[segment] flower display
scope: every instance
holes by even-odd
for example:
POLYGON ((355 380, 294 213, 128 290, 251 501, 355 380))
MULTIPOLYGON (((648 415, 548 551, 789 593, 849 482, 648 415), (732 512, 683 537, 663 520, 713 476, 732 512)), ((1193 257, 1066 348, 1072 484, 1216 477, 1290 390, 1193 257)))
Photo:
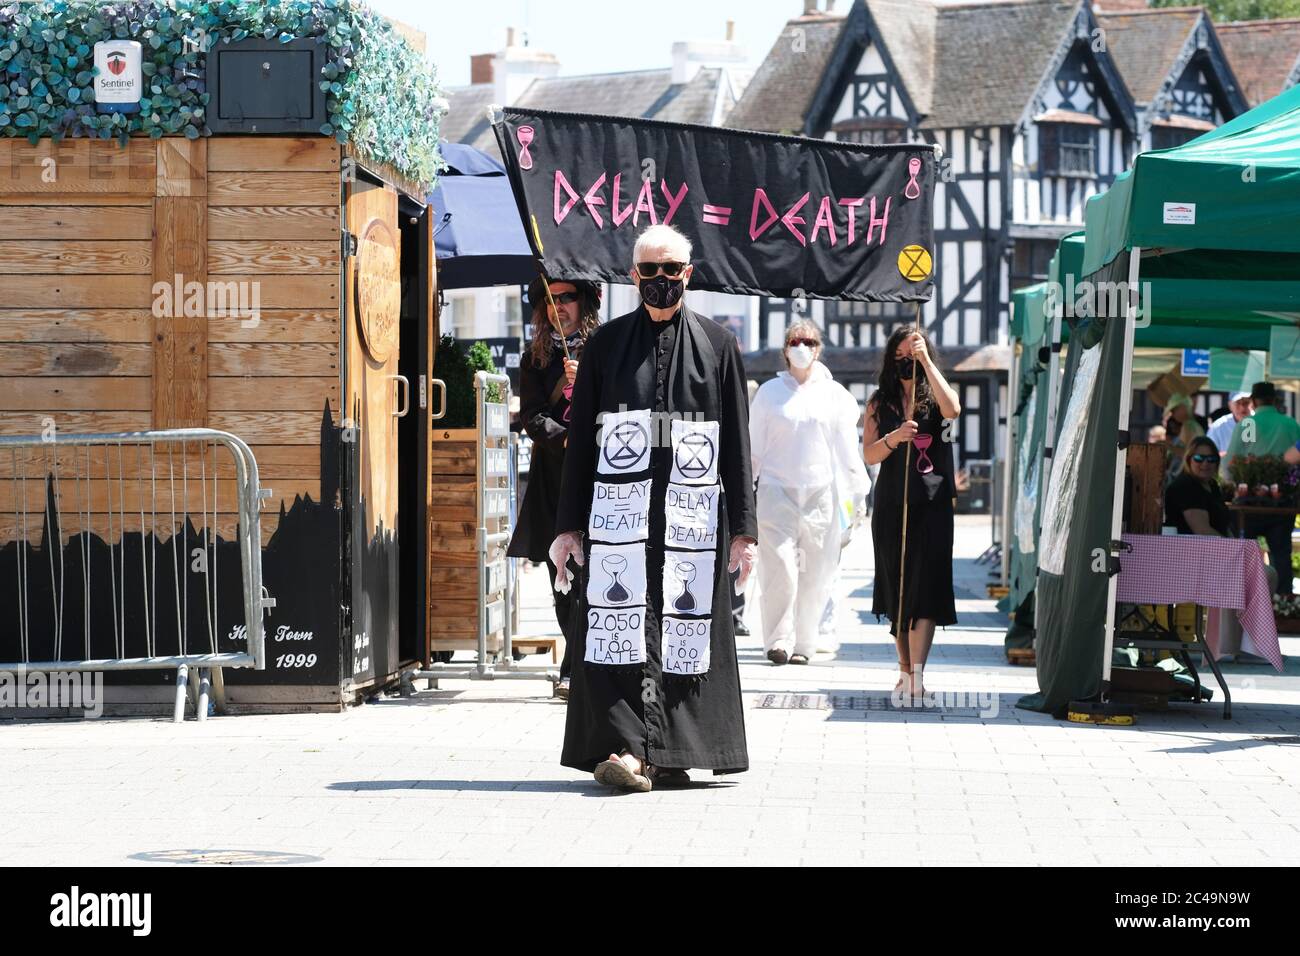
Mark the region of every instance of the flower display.
POLYGON ((327 49, 318 83, 326 95, 327 121, 318 132, 355 146, 364 157, 386 164, 429 189, 443 165, 437 146, 439 121, 446 108, 434 68, 382 17, 358 0, 268 0, 264 2, 187 0, 105 3, 44 0, 38 3, 10 3, 0 6, 0 135, 30 140, 92 137, 125 142, 131 135, 200 137, 210 133, 206 120, 210 97, 205 81, 207 52, 215 45, 252 37, 283 42, 309 38, 327 49), (144 92, 138 113, 97 112, 93 91, 95 42, 115 39, 134 40, 142 44, 144 92))

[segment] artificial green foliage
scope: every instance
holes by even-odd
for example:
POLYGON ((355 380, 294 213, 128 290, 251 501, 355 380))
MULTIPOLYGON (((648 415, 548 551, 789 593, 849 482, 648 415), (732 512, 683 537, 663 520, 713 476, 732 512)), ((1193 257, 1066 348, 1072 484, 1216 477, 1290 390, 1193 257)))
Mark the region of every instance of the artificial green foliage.
POLYGON ((434 69, 380 16, 358 0, 250 0, 101 3, 44 0, 38 3, 9 3, 0 7, 0 136, 24 137, 34 144, 41 138, 88 137, 125 141, 131 135, 200 137, 210 133, 205 117, 211 95, 205 89, 206 51, 214 45, 254 37, 289 42, 306 37, 327 47, 320 83, 325 92, 328 120, 319 131, 344 143, 352 142, 364 157, 387 164, 424 186, 431 187, 442 164, 437 148, 440 113, 445 108, 434 69), (98 40, 129 39, 142 43, 143 95, 138 113, 97 113, 93 89, 93 46, 98 40))
MULTIPOLYGON (((440 340, 435 358, 434 375, 446 384, 446 415, 437 422, 437 427, 448 429, 476 427, 474 380, 474 374, 480 370, 496 373, 489 347, 483 342, 476 342, 467 350, 464 344, 451 335, 444 335, 440 340)), ((493 384, 488 386, 488 401, 499 402, 501 398, 499 386, 493 384)))

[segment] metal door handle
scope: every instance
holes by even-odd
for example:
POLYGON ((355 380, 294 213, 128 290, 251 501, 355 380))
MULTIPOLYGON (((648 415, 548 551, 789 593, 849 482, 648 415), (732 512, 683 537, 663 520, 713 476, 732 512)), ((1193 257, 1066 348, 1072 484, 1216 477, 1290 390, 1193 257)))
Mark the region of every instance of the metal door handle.
POLYGON ((392 416, 399 418, 405 417, 409 410, 410 402, 410 384, 409 379, 405 376, 399 374, 389 376, 390 379, 398 381, 401 386, 401 390, 402 398, 400 410, 394 411, 392 416))
POLYGON ((439 409, 436 414, 430 416, 432 422, 441 419, 445 416, 447 408, 447 394, 445 381, 437 378, 430 378, 430 384, 438 388, 440 395, 439 409))

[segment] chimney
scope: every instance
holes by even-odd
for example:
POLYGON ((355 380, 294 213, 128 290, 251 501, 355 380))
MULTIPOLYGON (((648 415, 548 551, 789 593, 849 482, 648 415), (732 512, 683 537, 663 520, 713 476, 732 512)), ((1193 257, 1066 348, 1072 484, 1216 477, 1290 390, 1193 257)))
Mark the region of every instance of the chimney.
POLYGON ((742 66, 749 62, 745 47, 734 40, 734 21, 728 19, 726 27, 726 39, 722 41, 677 41, 672 44, 672 84, 678 85, 690 82, 702 67, 742 66))
POLYGON ((803 16, 809 16, 817 14, 818 7, 817 0, 804 0, 803 5, 803 16))
POLYGON ((503 105, 510 105, 516 102, 535 79, 552 77, 558 74, 561 65, 553 54, 540 52, 526 45, 517 45, 518 30, 510 26, 507 31, 505 48, 490 57, 490 78, 494 85, 494 101, 503 105))
POLYGON ((490 53, 471 55, 471 67, 470 82, 475 85, 493 82, 493 74, 492 61, 495 55, 490 53))

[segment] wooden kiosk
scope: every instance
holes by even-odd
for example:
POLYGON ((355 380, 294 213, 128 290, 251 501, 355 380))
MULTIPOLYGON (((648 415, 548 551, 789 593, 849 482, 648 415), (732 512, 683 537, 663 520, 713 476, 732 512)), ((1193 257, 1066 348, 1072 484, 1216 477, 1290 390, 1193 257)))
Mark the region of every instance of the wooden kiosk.
MULTIPOLYGON (((418 51, 388 23, 358 4, 315 5, 316 20, 275 21, 259 4, 237 3, 227 20, 183 3, 157 7, 136 24, 115 13, 93 23, 33 3, 85 67, 84 87, 94 86, 87 50, 122 34, 143 48, 145 100, 138 113, 73 110, 85 95, 49 89, 66 135, 35 135, 16 116, 0 117, 0 206, 0 431, 32 436, 51 426, 67 434, 206 427, 232 432, 251 445, 270 497, 263 506, 261 547, 264 585, 277 602, 266 619, 266 668, 224 673, 227 712, 338 709, 394 680, 403 664, 425 658, 430 481, 428 385, 436 336, 431 222, 425 202, 436 167, 437 84, 418 51), (336 22, 346 22, 361 40, 336 47, 336 22), (108 127, 112 139, 94 136, 102 115, 128 116, 108 127), (366 137, 343 136, 343 122, 366 137), (345 55, 354 72, 339 72, 345 55)), ((38 567, 54 552, 76 549, 72 534, 51 541, 50 523, 22 532, 12 520, 0 527, 0 577, 12 571, 20 554, 38 567)), ((109 711, 141 711, 168 704, 172 673, 147 672, 110 678, 109 711)), ((221 590, 218 649, 238 646, 241 608, 221 590)), ((144 528, 93 531, 111 551, 144 528)), ((0 623, 0 661, 17 660, 16 636, 0 623)), ((235 535, 234 515, 215 515, 218 543, 235 535)), ((123 594, 149 586, 125 560, 123 594)), ((69 511, 66 481, 48 508, 69 511)))

